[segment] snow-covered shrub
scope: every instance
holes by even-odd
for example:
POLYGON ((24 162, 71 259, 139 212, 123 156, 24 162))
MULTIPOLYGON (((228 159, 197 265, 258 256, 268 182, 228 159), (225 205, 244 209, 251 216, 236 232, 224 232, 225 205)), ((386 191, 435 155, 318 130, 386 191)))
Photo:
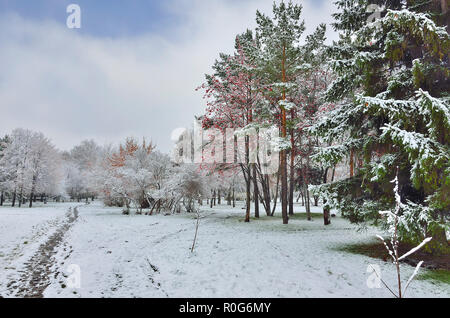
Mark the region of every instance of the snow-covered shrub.
MULTIPOLYGON (((422 260, 418 263, 413 273, 406 283, 404 289, 402 289, 401 273, 400 268, 400 261, 417 251, 431 241, 431 237, 425 238, 420 244, 403 255, 399 257, 399 232, 402 227, 405 230, 409 230, 408 225, 408 218, 410 217, 409 213, 401 213, 401 211, 405 209, 405 205, 401 201, 399 190, 398 176, 392 181, 395 185, 394 187, 395 201, 395 209, 391 211, 380 211, 380 214, 386 216, 387 219, 390 247, 384 238, 378 235, 377 236, 383 243, 392 259, 397 271, 397 281, 398 289, 397 293, 393 292, 388 286, 386 282, 382 281, 385 286, 395 297, 402 298, 405 296, 408 287, 418 272, 423 262, 422 260)), ((423 214, 425 218, 427 214, 423 214)))

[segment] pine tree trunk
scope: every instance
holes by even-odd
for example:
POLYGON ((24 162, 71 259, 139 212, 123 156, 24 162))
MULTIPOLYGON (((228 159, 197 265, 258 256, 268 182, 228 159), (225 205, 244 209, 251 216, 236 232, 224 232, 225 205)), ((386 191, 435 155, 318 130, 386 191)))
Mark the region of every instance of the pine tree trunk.
MULTIPOLYGON (((291 145, 290 158, 290 164, 289 193, 289 215, 293 215, 294 213, 293 203, 294 199, 294 189, 295 185, 294 168, 296 152, 295 151, 295 145, 294 130, 292 127, 290 130, 291 135, 290 138, 291 145)), ((291 109, 290 114, 291 119, 294 120, 295 118, 295 114, 294 109, 291 109)))
POLYGON ((232 199, 233 205, 232 205, 234 209, 236 205, 235 196, 235 189, 233 186, 232 193, 232 199))
POLYGON ((350 177, 351 179, 354 175, 354 152, 353 148, 350 152, 350 177))
MULTIPOLYGON (((280 154, 280 160, 281 182, 281 196, 282 212, 283 224, 288 224, 288 210, 287 212, 288 199, 287 171, 286 151, 287 150, 283 149, 280 154)), ((284 107, 281 107, 281 132, 282 138, 286 138, 287 134, 286 115, 286 111, 284 107)), ((282 70, 282 82, 285 83, 286 81, 286 72, 285 68, 286 54, 286 49, 284 45, 283 47, 282 70)), ((282 100, 286 100, 286 93, 284 88, 283 91, 282 100)))
POLYGON ((217 194, 218 201, 218 205, 222 204, 221 203, 221 192, 219 188, 218 191, 218 196, 217 194))
POLYGON ((290 169, 289 188, 289 215, 294 215, 294 210, 293 206, 294 198, 294 189, 295 185, 294 170, 294 157, 292 151, 291 152, 290 169))
MULTIPOLYGON (((441 6, 441 10, 443 14, 446 14, 448 10, 447 0, 440 0, 440 1, 441 6)), ((436 0, 438 1, 439 1, 439 0, 436 0)))
MULTIPOLYGON (((324 206, 323 210, 324 224, 324 225, 328 225, 331 224, 330 215, 330 208, 328 206, 324 206)), ((324 205, 326 202, 327 201, 324 201, 324 205)))
POLYGON ((251 189, 250 174, 247 178, 246 183, 246 209, 245 222, 250 222, 250 213, 251 205, 250 207, 251 197, 251 192, 250 187, 251 189))
MULTIPOLYGON (((324 198, 323 203, 323 211, 324 221, 324 225, 328 225, 331 224, 330 213, 330 209, 328 205, 327 207, 327 202, 324 198)), ((327 183, 327 180, 328 168, 326 168, 323 177, 323 183, 327 183)))
POLYGON ((247 175, 244 168, 242 169, 243 171, 244 176, 246 184, 246 207, 245 222, 250 222, 250 213, 251 205, 250 207, 251 195, 251 170, 249 160, 249 135, 245 136, 245 163, 247 171, 247 175))
POLYGON ((305 189, 305 198, 306 208, 307 220, 310 221, 311 221, 311 216, 310 203, 310 199, 308 187, 306 184, 305 189))
POLYGON ((277 180, 275 192, 274 199, 274 204, 271 214, 271 216, 273 216, 276 209, 278 197, 279 188, 280 174, 281 173, 277 173, 277 180))
POLYGON ((308 222, 309 221, 311 220, 310 201, 308 186, 308 182, 307 175, 306 171, 308 164, 303 168, 303 173, 304 189, 305 205, 307 217, 308 222))
POLYGON ((254 194, 255 216, 257 218, 259 218, 259 191, 257 177, 257 172, 256 165, 254 162, 253 167, 253 182, 254 194))
POLYGON ((265 175, 262 179, 262 184, 261 182, 264 199, 264 206, 266 213, 267 217, 271 215, 271 204, 270 191, 270 187, 269 180, 267 175, 265 175))
POLYGON ((4 200, 4 193, 2 190, 0 197, 0 206, 3 206, 4 200))

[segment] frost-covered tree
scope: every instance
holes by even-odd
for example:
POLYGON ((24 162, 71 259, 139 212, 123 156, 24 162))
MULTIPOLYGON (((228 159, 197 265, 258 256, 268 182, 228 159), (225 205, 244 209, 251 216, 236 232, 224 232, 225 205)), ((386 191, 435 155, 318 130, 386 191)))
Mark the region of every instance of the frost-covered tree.
POLYGON ((124 212, 129 213, 131 203, 140 211, 150 205, 147 193, 149 189, 149 170, 151 166, 150 157, 154 147, 151 143, 147 144, 144 139, 141 145, 133 138, 127 138, 124 144, 121 144, 118 149, 105 148, 93 173, 95 182, 94 186, 101 194, 106 204, 125 206, 124 212))
POLYGON ((64 158, 63 163, 64 185, 65 194, 66 194, 71 198, 80 201, 82 197, 86 192, 86 181, 83 177, 83 175, 78 165, 67 156, 63 156, 64 158))
POLYGON ((103 149, 93 140, 84 140, 78 145, 71 149, 69 153, 64 156, 67 163, 68 161, 68 167, 70 174, 68 175, 71 179, 67 180, 67 191, 72 198, 79 200, 83 198, 87 200, 89 196, 93 198, 96 196, 95 180, 95 176, 94 172, 102 155, 103 149))
POLYGON ((209 185, 207 182, 208 179, 198 165, 194 164, 184 164, 174 168, 173 173, 168 183, 167 187, 170 188, 175 200, 173 204, 174 207, 178 207, 181 203, 187 212, 195 212, 199 209, 195 207, 195 202, 208 196, 209 185))
POLYGON ((378 211, 391 208, 395 203, 389 194, 392 190, 391 180, 395 173, 394 167, 399 166, 400 195, 405 207, 403 211, 408 221, 399 230, 399 234, 403 239, 418 242, 430 234, 435 240, 428 246, 448 248, 444 228, 448 226, 446 222, 450 205, 449 197, 450 189, 450 102, 449 59, 450 37, 441 17, 446 12, 439 6, 420 5, 419 1, 374 1, 383 6, 384 11, 380 13, 380 19, 372 19, 368 8, 371 2, 362 0, 340 0, 336 2, 340 12, 334 15, 336 20, 335 29, 341 32, 341 38, 330 51, 337 78, 328 90, 328 100, 340 102, 341 106, 311 129, 313 133, 329 141, 339 140, 339 143, 320 150, 315 157, 330 165, 350 158, 350 179, 315 187, 315 191, 326 199, 328 204, 338 209, 353 221, 379 220, 378 211))
MULTIPOLYGON (((300 189, 304 198, 305 206, 308 220, 311 220, 310 205, 310 195, 308 189, 308 184, 317 184, 318 178, 320 184, 327 174, 328 166, 319 165, 310 159, 315 148, 322 146, 323 142, 320 138, 313 136, 309 133, 308 128, 312 126, 334 108, 334 104, 326 101, 324 98, 325 93, 333 77, 333 73, 330 66, 325 43, 325 36, 326 26, 321 23, 313 33, 307 36, 305 45, 301 47, 304 56, 298 66, 297 87, 292 99, 296 106, 291 112, 291 118, 288 122, 290 127, 291 143, 290 159, 291 163, 291 177, 289 205, 289 213, 293 214, 294 171, 298 171, 299 176, 296 181, 299 181, 300 189)), ((330 221, 325 210, 325 225, 329 224, 330 221)), ((317 198, 315 195, 315 200, 317 204, 317 198)))
POLYGON ((11 134, 11 140, 8 146, 2 152, 2 157, 0 161, 0 166, 1 166, 6 180, 4 183, 8 190, 12 196, 12 206, 15 206, 17 198, 20 207, 22 205, 25 193, 29 190, 27 188, 30 184, 30 175, 28 167, 28 160, 31 149, 31 144, 33 133, 32 131, 23 129, 15 129, 11 134))
MULTIPOLYGON (((260 198, 257 173, 257 164, 250 159, 251 146, 250 136, 253 132, 257 133, 259 126, 263 123, 262 114, 264 103, 264 93, 267 89, 263 87, 257 73, 257 66, 260 49, 252 31, 248 30, 236 37, 235 46, 235 51, 233 55, 220 54, 220 59, 213 64, 214 75, 206 75, 206 83, 201 86, 205 91, 204 97, 207 101, 206 113, 202 118, 202 127, 207 130, 213 128, 220 131, 222 135, 212 137, 211 143, 215 142, 218 148, 223 144, 222 140, 226 133, 226 129, 233 129, 244 141, 244 147, 234 147, 238 137, 236 134, 235 140, 225 140, 223 148, 224 157, 232 158, 235 153, 240 163, 239 165, 246 183, 246 210, 245 221, 250 222, 251 187, 253 183, 254 197, 260 198)), ((209 166, 211 171, 221 171, 233 169, 238 166, 228 161, 225 165, 221 161, 209 166)), ((259 200, 255 200, 255 215, 259 217, 259 200)), ((213 154, 222 153, 222 149, 218 149, 213 154)), ((209 156, 208 149, 203 156, 209 156)), ((212 190, 215 198, 216 188, 212 190)))
POLYGON ((56 194, 60 191, 59 183, 62 176, 60 172, 60 168, 61 166, 59 154, 55 147, 51 144, 50 140, 41 133, 34 133, 32 137, 31 148, 30 152, 28 156, 27 168, 29 171, 30 180, 29 191, 29 206, 31 209, 34 197, 37 193, 56 194))
MULTIPOLYGON (((7 181, 8 181, 7 177, 7 173, 4 166, 0 164, 0 206, 2 206, 5 200, 5 197, 8 190, 7 181)), ((0 162, 1 164, 1 159, 3 156, 3 150, 7 148, 9 146, 10 140, 9 136, 7 135, 6 135, 2 138, 0 138, 0 162)))
POLYGON ((43 134, 23 129, 15 129, 12 133, 8 144, 1 152, 0 166, 4 180, 2 184, 12 194, 12 204, 14 207, 17 199, 20 207, 28 197, 30 201, 29 206, 32 207, 32 202, 36 194, 44 194, 51 195, 60 193, 60 179, 61 181, 59 154, 55 148, 48 139, 43 134))

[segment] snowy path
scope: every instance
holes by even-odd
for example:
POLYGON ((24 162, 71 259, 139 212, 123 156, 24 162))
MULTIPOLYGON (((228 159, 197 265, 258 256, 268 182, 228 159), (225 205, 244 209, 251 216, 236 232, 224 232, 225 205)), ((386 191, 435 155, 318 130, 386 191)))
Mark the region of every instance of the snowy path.
MULTIPOLYGON (((51 239, 56 237, 64 223, 66 218, 66 211, 75 205, 72 203, 47 204, 42 204, 35 208, 31 209, 24 207, 22 208, 0 207, 0 295, 4 297, 17 295, 28 296, 34 295, 30 289, 31 285, 38 285, 41 281, 41 275, 32 275, 35 263, 41 260, 41 253, 45 252, 45 246, 51 239)), ((50 262, 50 260, 45 260, 45 262, 50 262)))
POLYGON ((16 297, 34 298, 43 297, 43 293, 50 283, 50 277, 54 263, 53 255, 57 253, 67 231, 76 220, 78 216, 78 207, 70 207, 66 214, 66 219, 46 241, 40 245, 39 249, 35 253, 30 260, 25 263, 26 266, 20 278, 12 283, 8 283, 8 292, 16 297))
MULTIPOLYGON (((389 292, 383 289, 368 289, 366 282, 369 275, 366 271, 369 264, 379 265, 384 279, 388 282, 395 282, 394 267, 390 263, 360 255, 350 254, 336 250, 340 245, 372 241, 375 230, 359 232, 345 220, 333 217, 331 226, 324 227, 318 218, 311 222, 293 218, 288 226, 282 225, 279 218, 263 217, 248 224, 243 222, 243 212, 240 208, 232 209, 224 205, 211 210, 206 207, 202 214, 195 253, 190 253, 195 226, 195 216, 190 214, 144 216, 122 216, 120 209, 103 207, 100 202, 80 208, 78 220, 68 229, 62 244, 58 245, 49 286, 44 292, 44 297, 390 297, 389 292), (81 288, 67 288, 68 267, 72 264, 79 265, 81 288)), ((408 297, 450 297, 448 285, 419 280, 412 283, 408 297)), ((405 278, 414 269, 405 264, 402 268, 405 278)))

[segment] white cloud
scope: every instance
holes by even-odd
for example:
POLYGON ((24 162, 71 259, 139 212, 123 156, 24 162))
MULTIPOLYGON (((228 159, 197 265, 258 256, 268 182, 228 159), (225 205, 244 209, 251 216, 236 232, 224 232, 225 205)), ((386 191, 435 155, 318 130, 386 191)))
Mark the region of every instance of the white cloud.
MULTIPOLYGON (((190 125, 195 114, 200 114, 204 108, 201 93, 193 91, 202 81, 219 52, 231 52, 235 35, 255 26, 254 20, 256 9, 270 14, 273 1, 199 1, 175 0, 170 2, 170 10, 179 17, 180 23, 162 33, 171 35, 164 37, 152 34, 126 38, 99 38, 83 35, 66 28, 64 24, 48 21, 28 21, 15 15, 3 16, 0 21, 0 133, 4 134, 19 126, 41 131, 51 138, 58 147, 68 149, 85 138, 94 138, 100 142, 117 142, 127 136, 152 138, 163 151, 168 151, 171 145, 171 133, 174 128, 190 125)), ((332 6, 328 1, 321 9, 304 2, 304 16, 307 26, 307 34, 312 32, 318 23, 331 21, 332 6)))

